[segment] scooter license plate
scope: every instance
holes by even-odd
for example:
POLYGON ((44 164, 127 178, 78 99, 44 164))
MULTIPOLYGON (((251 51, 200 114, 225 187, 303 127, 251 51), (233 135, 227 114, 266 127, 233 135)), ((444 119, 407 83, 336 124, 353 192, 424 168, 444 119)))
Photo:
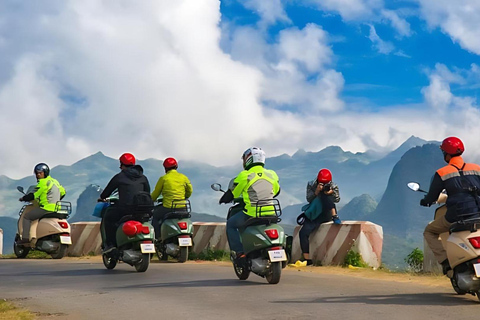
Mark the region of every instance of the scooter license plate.
POLYGON ((286 254, 284 249, 279 249, 281 250, 274 250, 268 251, 269 257, 271 262, 273 262, 286 261, 287 259, 286 254))
POLYGON ((154 243, 141 243, 140 245, 142 254, 143 253, 155 253, 154 243))
POLYGON ((192 239, 190 238, 178 238, 179 242, 179 246, 191 246, 192 244, 192 239))
POLYGON ((60 243, 63 244, 70 244, 70 245, 72 244, 71 237, 69 236, 60 236, 60 243))
POLYGON ((477 278, 480 278, 480 263, 477 263, 473 265, 475 272, 477 278))

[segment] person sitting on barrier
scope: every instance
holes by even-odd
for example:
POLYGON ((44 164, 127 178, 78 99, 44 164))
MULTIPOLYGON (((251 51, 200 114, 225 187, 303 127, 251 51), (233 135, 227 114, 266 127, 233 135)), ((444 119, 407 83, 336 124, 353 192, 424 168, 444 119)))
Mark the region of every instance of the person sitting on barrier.
POLYGON ((265 159, 265 153, 261 148, 251 147, 246 150, 242 156, 244 170, 235 178, 227 190, 218 203, 229 203, 235 198, 242 198, 244 205, 238 212, 230 217, 227 221, 226 230, 228 242, 231 250, 235 252, 236 263, 242 266, 245 262, 246 258, 238 229, 248 220, 256 217, 256 205, 258 201, 272 199, 280 193, 280 187, 277 174, 272 170, 264 169, 265 159))
POLYGON ((303 256, 309 266, 313 264, 309 254, 309 237, 312 232, 323 223, 328 222, 333 220, 334 224, 342 224, 337 214, 335 203, 339 203, 340 199, 339 190, 337 185, 333 183, 331 171, 327 169, 321 169, 318 174, 316 179, 307 183, 306 194, 306 199, 309 203, 302 207, 302 212, 297 221, 302 227, 299 233, 300 244, 303 256))
POLYGON ((34 168, 34 173, 37 180, 37 184, 34 190, 34 193, 27 194, 20 198, 19 201, 31 201, 35 199, 38 201, 39 206, 24 214, 22 228, 23 228, 22 239, 17 243, 21 244, 25 244, 29 243, 31 222, 38 219, 47 214, 55 211, 56 203, 65 197, 66 192, 63 186, 55 179, 50 176, 50 170, 47 164, 43 163, 39 163, 34 168))
POLYGON ((108 253, 116 248, 116 231, 118 221, 124 216, 130 213, 132 206, 134 206, 135 198, 137 195, 143 192, 150 194, 150 187, 148 179, 143 173, 143 168, 139 165, 135 165, 136 161, 134 155, 130 153, 125 153, 119 158, 121 171, 112 178, 103 191, 100 196, 100 201, 104 201, 108 197, 116 190, 118 190, 118 202, 108 210, 102 220, 104 226, 106 241, 104 249, 104 253, 108 253))
POLYGON ((166 174, 160 177, 151 196, 153 201, 156 201, 159 196, 162 195, 163 199, 161 206, 156 206, 154 210, 152 222, 155 232, 155 238, 158 239, 160 235, 161 225, 164 219, 165 215, 175 209, 180 209, 185 208, 185 204, 180 202, 186 200, 192 195, 193 189, 192 185, 187 176, 177 171, 178 165, 177 161, 173 158, 169 157, 164 160, 163 165, 166 174), (175 201, 180 201, 177 205, 175 201))

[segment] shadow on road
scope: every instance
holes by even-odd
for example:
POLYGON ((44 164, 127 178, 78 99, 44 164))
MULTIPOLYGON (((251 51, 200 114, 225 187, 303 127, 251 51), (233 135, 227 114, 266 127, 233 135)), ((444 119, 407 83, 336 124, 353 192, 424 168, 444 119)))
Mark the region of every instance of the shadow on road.
POLYGON ((75 276, 88 276, 103 275, 110 274, 108 275, 121 274, 136 273, 135 269, 130 270, 114 269, 116 270, 98 269, 78 269, 74 270, 62 270, 60 271, 56 270, 48 271, 26 272, 19 272, 15 274, 8 274, 8 276, 21 276, 19 277, 37 276, 64 277, 75 276))
POLYGON ((270 285, 267 283, 254 282, 244 281, 240 281, 236 279, 210 279, 206 280, 184 281, 176 282, 156 283, 140 284, 130 285, 118 287, 115 288, 128 289, 156 288, 167 287, 172 287, 179 288, 186 287, 184 288, 199 287, 227 287, 250 286, 257 286, 270 285))
POLYGON ((465 298, 469 296, 459 296, 455 294, 433 293, 420 293, 418 294, 404 294, 382 295, 352 296, 347 296, 325 297, 313 299, 295 300, 284 300, 272 301, 272 303, 296 303, 300 304, 321 303, 326 303, 330 304, 337 303, 341 304, 350 303, 364 304, 381 305, 426 305, 430 306, 435 305, 447 306, 470 305, 478 304, 477 299, 465 298))

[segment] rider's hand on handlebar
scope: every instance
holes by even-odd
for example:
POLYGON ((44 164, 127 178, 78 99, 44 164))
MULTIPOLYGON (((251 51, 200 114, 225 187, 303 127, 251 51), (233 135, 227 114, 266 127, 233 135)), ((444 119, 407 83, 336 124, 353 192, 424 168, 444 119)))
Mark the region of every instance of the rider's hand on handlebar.
POLYGON ((19 201, 24 201, 22 196, 21 198, 20 196, 19 201))
POLYGON ((420 204, 421 206, 425 206, 430 207, 431 205, 431 203, 428 203, 425 199, 421 199, 420 202, 420 204))
POLYGON ((99 198, 98 197, 97 202, 106 202, 106 200, 104 199, 99 198))

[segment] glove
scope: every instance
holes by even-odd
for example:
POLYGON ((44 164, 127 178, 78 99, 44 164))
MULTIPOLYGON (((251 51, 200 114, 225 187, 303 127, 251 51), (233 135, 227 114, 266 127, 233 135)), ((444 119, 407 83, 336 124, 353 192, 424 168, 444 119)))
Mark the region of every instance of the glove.
POLYGON ((336 215, 332 217, 332 220, 334 224, 341 224, 341 220, 339 219, 338 215, 336 215))
POLYGON ((420 201, 420 205, 423 206, 430 207, 431 205, 431 203, 428 203, 425 199, 421 199, 420 201))
POLYGON ((231 202, 234 198, 232 191, 229 188, 220 199, 218 204, 227 203, 231 202))
POLYGON ((24 201, 22 196, 20 199, 19 197, 19 201, 24 201))

